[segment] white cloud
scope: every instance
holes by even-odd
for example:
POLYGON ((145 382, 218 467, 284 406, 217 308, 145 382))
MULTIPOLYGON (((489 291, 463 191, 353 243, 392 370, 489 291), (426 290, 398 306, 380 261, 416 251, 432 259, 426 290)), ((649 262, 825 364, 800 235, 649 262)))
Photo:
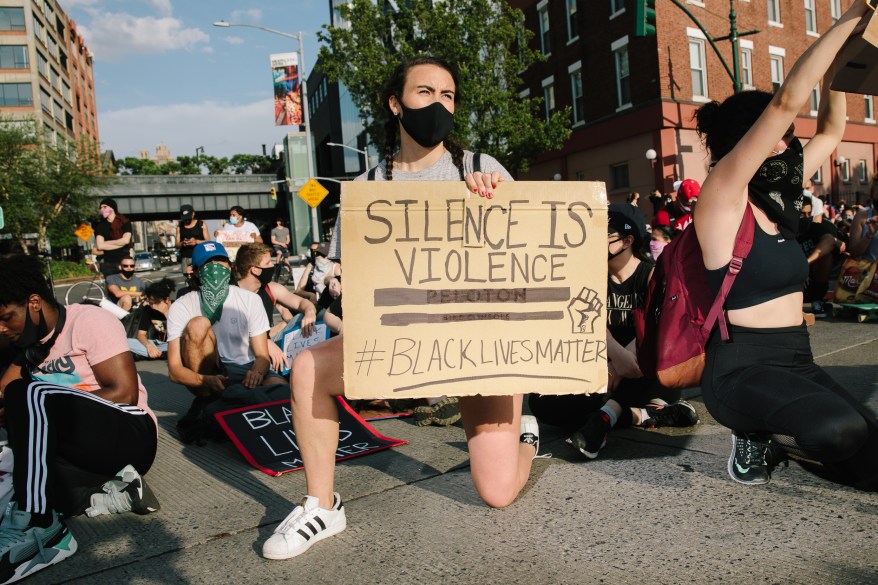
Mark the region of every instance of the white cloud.
POLYGON ((222 37, 222 40, 227 43, 233 45, 240 45, 245 43, 244 39, 240 37, 234 36, 229 37, 222 37))
POLYGON ((194 49, 198 44, 209 42, 209 36, 198 28, 185 28, 179 19, 167 17, 161 18, 145 17, 139 18, 126 13, 103 13, 95 16, 89 26, 80 26, 80 31, 97 60, 111 61, 128 54, 151 54, 180 49, 194 49))
POLYGON ((163 16, 170 16, 172 12, 171 0, 146 0, 147 3, 152 6, 163 16))
MULTIPOLYGON (((245 20, 259 22, 262 17, 262 10, 254 8, 243 10, 234 10, 229 17, 234 21, 245 20)), ((245 24, 251 23, 250 21, 245 24)))
POLYGON ((163 143, 170 149, 172 156, 193 154, 197 146, 204 146, 206 154, 220 157, 243 153, 261 154, 262 143, 270 151, 275 143, 282 142, 287 132, 298 128, 292 126, 276 127, 273 122, 273 100, 269 98, 250 103, 234 104, 211 101, 195 103, 147 106, 101 113, 99 124, 102 148, 113 150, 116 158, 137 157, 142 149, 153 151, 157 144, 163 143))

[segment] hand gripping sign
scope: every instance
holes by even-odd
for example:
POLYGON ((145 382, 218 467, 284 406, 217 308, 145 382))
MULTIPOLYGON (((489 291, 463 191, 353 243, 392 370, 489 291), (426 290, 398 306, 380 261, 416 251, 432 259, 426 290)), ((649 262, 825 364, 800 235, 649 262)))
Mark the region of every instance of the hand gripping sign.
POLYGON ((436 396, 503 395, 536 391, 547 395, 602 392, 607 382, 605 301, 607 281, 606 245, 607 205, 604 183, 585 182, 504 182, 491 200, 468 193, 463 182, 346 182, 342 187, 341 228, 345 288, 344 379, 348 398, 403 398, 436 396))

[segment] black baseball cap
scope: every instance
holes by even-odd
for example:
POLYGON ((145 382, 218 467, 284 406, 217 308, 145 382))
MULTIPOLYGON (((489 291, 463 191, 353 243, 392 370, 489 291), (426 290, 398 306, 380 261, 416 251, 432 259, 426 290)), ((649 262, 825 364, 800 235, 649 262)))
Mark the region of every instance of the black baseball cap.
POLYGON ((187 220, 191 219, 194 214, 194 210, 193 206, 188 204, 183 204, 180 209, 181 215, 183 220, 187 220))
POLYGON ((624 237, 631 235, 635 237, 635 241, 637 245, 642 244, 645 240, 647 232, 645 220, 640 210, 629 203, 614 203, 609 205, 608 210, 608 233, 617 233, 624 237))

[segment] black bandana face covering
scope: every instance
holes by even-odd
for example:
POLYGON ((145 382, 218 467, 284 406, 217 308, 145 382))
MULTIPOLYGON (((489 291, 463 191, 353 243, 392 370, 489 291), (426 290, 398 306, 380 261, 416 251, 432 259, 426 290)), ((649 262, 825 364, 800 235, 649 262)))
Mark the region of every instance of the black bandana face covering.
POLYGON ((793 239, 798 235, 800 212, 804 201, 802 184, 803 174, 803 149, 799 140, 795 137, 784 152, 766 159, 748 185, 748 191, 752 202, 765 213, 771 221, 776 223, 781 234, 787 239, 793 239))
POLYGON ((420 145, 426 148, 432 148, 445 140, 452 130, 454 122, 453 114, 446 109, 440 102, 435 102, 427 106, 416 109, 410 109, 399 101, 402 111, 400 122, 407 133, 420 145))

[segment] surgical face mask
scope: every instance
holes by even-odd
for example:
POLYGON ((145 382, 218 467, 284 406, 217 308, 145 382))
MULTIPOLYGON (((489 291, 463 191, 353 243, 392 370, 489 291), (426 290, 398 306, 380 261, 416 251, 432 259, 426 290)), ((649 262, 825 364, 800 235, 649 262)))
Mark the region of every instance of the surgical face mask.
POLYGON ((101 216, 106 219, 107 218, 111 215, 113 209, 109 208, 104 208, 100 210, 100 212, 101 216))
POLYGON ((668 243, 660 240, 651 240, 649 244, 649 249, 651 255, 654 260, 658 258, 667 244, 668 243))
POLYGON ((238 223, 239 219, 237 216, 230 216, 229 221, 230 224, 235 225, 238 223))
POLYGON ((454 122, 453 114, 446 109, 439 101, 421 108, 411 109, 400 103, 402 114, 399 119, 404 129, 420 146, 427 148, 432 148, 444 141, 452 130, 454 122))
POLYGON ((261 286, 265 286, 269 284, 272 280, 273 274, 271 268, 258 267, 261 269, 261 273, 257 277, 259 281, 261 286))
POLYGON ((202 314, 213 323, 217 322, 220 318, 224 302, 228 296, 231 277, 231 269, 227 266, 217 262, 210 262, 201 268, 198 274, 200 285, 199 291, 202 314))

